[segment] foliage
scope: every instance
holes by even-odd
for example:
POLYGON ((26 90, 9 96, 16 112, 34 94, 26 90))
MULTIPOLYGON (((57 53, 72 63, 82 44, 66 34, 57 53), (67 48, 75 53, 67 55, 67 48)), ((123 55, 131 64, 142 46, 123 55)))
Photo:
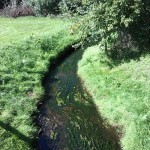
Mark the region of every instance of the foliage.
POLYGON ((60 9, 62 12, 63 13, 68 13, 73 15, 82 16, 88 13, 88 12, 90 5, 94 4, 93 3, 93 0, 61 0, 60 5, 59 3, 60 9))
POLYGON ((122 148, 125 150, 145 150, 150 149, 149 132, 149 101, 150 97, 149 93, 149 82, 150 80, 149 71, 150 56, 140 57, 143 52, 149 52, 150 41, 149 34, 150 30, 149 26, 150 10, 150 2, 147 0, 140 0, 136 1, 132 0, 119 0, 115 1, 111 0, 106 0, 98 1, 94 0, 89 6, 88 13, 77 22, 76 26, 80 26, 82 29, 82 35, 84 40, 92 43, 96 42, 100 44, 94 47, 88 48, 79 64, 78 72, 88 90, 92 96, 96 105, 104 118, 107 118, 108 122, 115 126, 123 127, 123 130, 119 130, 123 135, 121 139, 122 148), (133 61, 116 66, 112 61, 118 61, 114 63, 138 57, 140 61, 133 61))
POLYGON ((46 15, 53 14, 58 14, 59 12, 59 4, 60 0, 27 0, 28 4, 34 8, 36 12, 37 15, 48 16, 46 15))
POLYGON ((81 6, 82 2, 81 0, 62 0, 59 5, 60 5, 60 10, 61 8, 62 13, 73 13, 77 12, 77 9, 81 6))
POLYGON ((106 57, 104 51, 100 51, 98 46, 94 46, 87 49, 84 54, 82 59, 78 65, 78 73, 87 89, 92 96, 95 103, 99 111, 103 118, 106 118, 108 122, 112 125, 116 126, 118 129, 118 134, 122 135, 121 138, 121 143, 123 150, 150 150, 150 125, 149 121, 150 117, 150 109, 149 111, 150 103, 150 70, 149 66, 150 60, 150 54, 145 57, 141 57, 139 61, 133 61, 119 65, 121 66, 116 66, 118 67, 112 66, 111 60, 106 57))
POLYGON ((27 2, 30 6, 34 7, 35 10, 37 15, 41 15, 46 16, 50 14, 62 14, 66 13, 71 14, 83 14, 81 15, 85 14, 88 6, 91 2, 89 4, 89 0, 88 2, 84 0, 27 0, 27 2))
POLYGON ((14 19, 0 18, 0 30, 1 28, 0 36, 4 34, 4 39, 2 38, 0 50, 0 149, 4 150, 9 149, 15 150, 32 149, 32 145, 31 144, 35 136, 36 129, 33 122, 33 112, 37 110, 37 104, 41 97, 43 93, 43 89, 41 83, 43 77, 48 68, 49 60, 53 60, 69 45, 71 45, 78 40, 78 36, 69 35, 67 31, 68 27, 71 23, 67 20, 64 20, 36 18, 30 17, 32 18, 22 18, 14 19), (9 42, 13 39, 17 40, 12 43, 9 42), (39 32, 40 28, 42 28, 40 34, 39 32), (25 33, 21 31, 25 29, 25 33), (49 24, 52 26, 49 28, 49 24))
POLYGON ((150 2, 147 0, 140 0, 136 1, 132 0, 120 0, 116 1, 110 0, 106 0, 100 1, 94 0, 89 4, 88 11, 89 11, 84 20, 78 21, 83 29, 84 33, 83 32, 83 36, 86 40, 87 36, 90 42, 96 41, 100 41, 100 45, 101 49, 105 51, 108 56, 115 59, 126 59, 127 57, 131 57, 131 58, 140 53, 148 46, 149 46, 150 40, 148 34, 150 31, 148 18, 150 18, 150 2))

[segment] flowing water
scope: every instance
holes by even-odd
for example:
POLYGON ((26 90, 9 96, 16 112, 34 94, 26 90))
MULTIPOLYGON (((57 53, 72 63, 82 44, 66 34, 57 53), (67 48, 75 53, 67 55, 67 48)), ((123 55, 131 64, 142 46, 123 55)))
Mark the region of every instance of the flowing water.
POLYGON ((77 67, 78 61, 82 58, 83 50, 79 50, 74 52, 62 61, 53 67, 50 72, 47 78, 44 86, 45 88, 45 95, 44 100, 45 102, 40 109, 39 122, 41 129, 39 134, 38 147, 39 150, 120 150, 119 139, 116 133, 114 128, 106 124, 103 120, 98 112, 96 107, 90 96, 87 92, 82 86, 81 82, 77 74, 77 67))

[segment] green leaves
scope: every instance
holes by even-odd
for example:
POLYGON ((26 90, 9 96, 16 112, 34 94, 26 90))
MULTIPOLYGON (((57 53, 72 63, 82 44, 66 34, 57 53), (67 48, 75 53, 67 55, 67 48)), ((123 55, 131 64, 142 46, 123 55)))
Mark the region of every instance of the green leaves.
POLYGON ((58 14, 59 12, 59 4, 60 0, 27 0, 27 3, 32 6, 33 6, 36 12, 36 15, 39 15, 46 16, 50 14, 58 14))
POLYGON ((114 60, 120 61, 133 58, 138 56, 138 55, 142 53, 143 49, 145 49, 150 45, 149 43, 150 39, 148 33, 150 30, 149 26, 149 22, 146 18, 150 18, 150 2, 147 0, 141 1, 143 0, 116 0, 118 1, 110 0, 104 0, 99 2, 95 0, 89 5, 88 10, 88 15, 85 15, 85 23, 80 25, 82 28, 84 33, 83 34, 85 39, 89 42, 94 43, 95 39, 100 42, 100 45, 105 45, 105 51, 108 56, 114 60), (134 48, 138 49, 135 53, 134 48), (147 37, 148 39, 145 38, 147 37), (91 39, 89 40, 86 39, 91 39))

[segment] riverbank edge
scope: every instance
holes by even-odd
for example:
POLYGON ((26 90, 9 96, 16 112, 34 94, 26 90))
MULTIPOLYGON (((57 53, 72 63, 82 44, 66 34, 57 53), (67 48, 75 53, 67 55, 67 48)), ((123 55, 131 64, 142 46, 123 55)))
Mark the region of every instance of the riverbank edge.
POLYGON ((142 150, 146 150, 149 146, 148 137, 148 132, 149 130, 148 125, 146 112, 148 113, 149 107, 147 107, 148 103, 145 102, 148 100, 149 94, 149 80, 148 65, 150 61, 150 55, 145 55, 141 56, 139 60, 132 60, 129 62, 125 62, 117 66, 110 68, 109 64, 112 63, 111 62, 100 49, 98 45, 96 45, 85 49, 82 60, 78 64, 78 74, 81 79, 83 84, 92 97, 96 105, 98 110, 104 119, 111 125, 115 126, 118 134, 120 138, 120 143, 123 150, 135 150, 133 149, 142 150), (144 142, 146 144, 141 144, 144 142))
MULTIPOLYGON (((88 83, 86 78, 81 72, 82 69, 85 69, 81 67, 83 66, 80 65, 85 58, 84 59, 84 55, 87 53, 87 49, 92 48, 90 47, 94 47, 96 46, 91 46, 89 47, 88 47, 84 49, 84 54, 83 52, 82 58, 78 63, 78 67, 77 74, 81 82, 82 86, 86 92, 90 95, 94 102, 100 115, 103 119, 105 125, 108 129, 113 135, 113 138, 117 141, 120 148, 121 149, 122 149, 121 140, 123 128, 122 126, 118 124, 113 124, 112 122, 108 122, 110 121, 104 116, 106 115, 102 115, 100 109, 97 105, 95 101, 95 99, 93 95, 93 93, 91 93, 91 89, 90 85, 86 84, 88 83)), ((88 75, 88 72, 85 71, 84 73, 88 75)), ((94 90, 93 88, 92 90, 94 90)))
POLYGON ((33 144, 36 146, 34 146, 37 150, 38 137, 42 132, 42 127, 39 122, 40 122, 40 115, 41 115, 43 110, 41 109, 44 105, 45 107, 46 101, 47 103, 47 98, 45 98, 45 95, 47 95, 46 90, 46 83, 49 76, 49 75, 53 69, 63 61, 64 61, 64 59, 70 55, 75 51, 80 49, 80 41, 79 39, 74 42, 70 44, 63 48, 63 50, 58 53, 55 57, 49 59, 49 64, 47 68, 47 70, 43 76, 43 78, 41 80, 42 86, 42 90, 43 88, 44 92, 41 97, 37 104, 37 109, 34 113, 33 111, 32 117, 33 115, 33 121, 38 128, 38 132, 36 134, 36 139, 34 139, 33 144))
MULTIPOLYGON (((28 52, 31 48, 32 51, 38 50, 37 51, 38 54, 40 50, 41 52, 41 57, 39 62, 43 61, 44 59, 43 65, 38 74, 38 75, 39 76, 34 78, 38 78, 35 84, 31 93, 24 92, 22 93, 22 97, 19 98, 22 99, 27 94, 26 98, 29 98, 29 102, 30 104, 32 100, 32 107, 31 105, 32 110, 31 110, 27 113, 31 115, 30 116, 29 121, 31 125, 30 125, 33 130, 28 133, 28 130, 27 132, 28 136, 25 135, 18 130, 18 131, 16 127, 11 125, 13 123, 6 123, 8 124, 8 128, 10 128, 10 132, 15 128, 17 133, 18 132, 19 136, 24 137, 29 141, 20 141, 23 140, 19 137, 17 135, 14 139, 22 142, 23 144, 20 146, 25 147, 36 148, 37 135, 39 131, 37 129, 38 127, 35 120, 37 120, 37 115, 39 110, 38 108, 41 102, 42 102, 42 98, 44 94, 44 91, 43 86, 46 74, 49 72, 49 67, 56 63, 59 59, 69 51, 72 46, 78 43, 79 43, 79 39, 78 35, 71 35, 66 31, 62 30, 55 34, 53 34, 48 37, 48 34, 42 37, 43 36, 38 37, 36 36, 23 41, 21 42, 23 43, 17 43, 13 45, 6 46, 2 48, 3 51, 7 50, 7 52, 11 52, 12 48, 15 51, 21 50, 21 52, 23 48, 29 48, 28 52), (54 48, 52 50, 48 51, 46 50, 47 46, 45 42, 49 42, 50 46, 52 45, 50 44, 56 44, 54 48), (53 39, 57 39, 58 43, 54 43, 53 39), (29 41, 32 40, 31 42, 29 41)), ((17 95, 15 94, 10 97, 14 97, 17 95)), ((31 80, 31 83, 33 79, 32 79, 28 81, 30 82, 31 80)), ((36 69, 37 71, 36 67, 31 69, 36 69)), ((8 131, 5 129, 7 133, 9 130, 8 131)), ((13 67, 12 70, 13 72, 13 67)))

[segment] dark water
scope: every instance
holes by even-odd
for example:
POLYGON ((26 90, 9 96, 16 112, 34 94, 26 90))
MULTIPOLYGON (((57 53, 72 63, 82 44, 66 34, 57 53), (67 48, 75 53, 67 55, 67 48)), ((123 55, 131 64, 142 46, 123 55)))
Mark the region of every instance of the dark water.
POLYGON ((117 150, 121 149, 118 143, 119 139, 115 132, 115 129, 104 123, 96 108, 96 107, 91 98, 86 91, 82 86, 81 82, 77 75, 77 65, 78 61, 82 58, 83 51, 79 50, 69 56, 50 71, 49 77, 47 79, 45 85, 45 99, 44 97, 45 103, 41 109, 41 113, 39 117, 39 123, 41 127, 41 131, 39 135, 38 146, 38 150, 117 150))

